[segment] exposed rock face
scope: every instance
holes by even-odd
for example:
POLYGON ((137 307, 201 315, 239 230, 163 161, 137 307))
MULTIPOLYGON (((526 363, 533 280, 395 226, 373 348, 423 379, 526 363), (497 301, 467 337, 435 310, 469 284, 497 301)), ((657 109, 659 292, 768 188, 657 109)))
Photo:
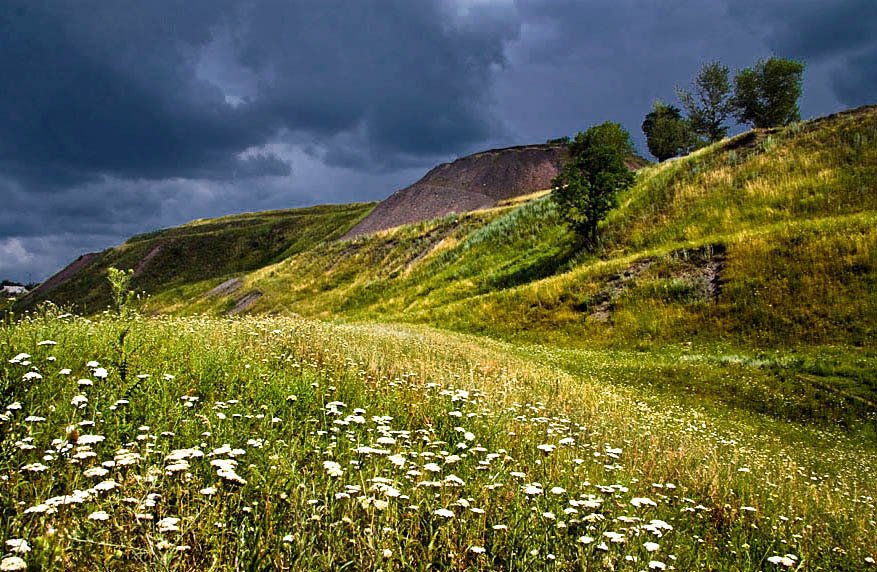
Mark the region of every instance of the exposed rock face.
POLYGON ((217 297, 230 295, 239 289, 243 284, 242 280, 238 278, 232 278, 223 282, 209 291, 207 294, 208 297, 217 297))
POLYGON ((454 212, 464 212, 488 207, 499 201, 550 188, 552 179, 558 174, 568 155, 566 146, 545 144, 513 147, 481 152, 435 167, 416 183, 395 193, 382 202, 364 219, 346 234, 344 238, 351 238, 402 225, 435 218, 454 212))
POLYGON ((32 297, 44 297, 55 288, 78 273, 101 253, 87 253, 79 257, 73 262, 57 273, 46 280, 25 296, 25 299, 32 297))

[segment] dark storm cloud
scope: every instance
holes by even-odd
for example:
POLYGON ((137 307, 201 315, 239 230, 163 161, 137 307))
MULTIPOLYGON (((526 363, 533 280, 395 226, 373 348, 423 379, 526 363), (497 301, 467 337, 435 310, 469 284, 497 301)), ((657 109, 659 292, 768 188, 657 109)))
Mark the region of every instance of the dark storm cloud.
POLYGON ((6 88, 0 91, 0 163, 5 173, 33 184, 65 186, 91 181, 102 175, 155 179, 173 177, 226 179, 231 177, 288 174, 276 156, 238 163, 236 155, 286 132, 331 143, 331 137, 360 126, 366 150, 392 164, 393 154, 423 156, 452 152, 488 138, 496 127, 486 106, 490 66, 502 63, 503 41, 515 32, 515 26, 480 16, 457 23, 446 7, 435 3, 279 2, 232 3, 213 1, 6 3, 0 11, 0 71, 6 88), (221 61, 204 61, 212 56, 223 56, 221 61))
POLYGON ((75 255, 71 248, 103 249, 133 233, 202 216, 343 200, 362 200, 386 194, 417 177, 410 167, 423 168, 449 155, 477 148, 503 128, 491 110, 491 75, 504 64, 504 45, 519 32, 513 9, 441 1, 317 2, 194 0, 139 2, 9 0, 0 7, 0 268, 17 276, 26 269, 42 278, 75 255), (65 233, 91 238, 74 241, 55 239, 65 233))
POLYGON ((607 120, 620 122, 630 131, 640 150, 645 148, 640 126, 644 116, 656 99, 676 104, 675 87, 688 85, 703 63, 718 59, 733 68, 747 65, 766 51, 758 36, 728 18, 726 4, 722 2, 666 2, 610 1, 586 4, 574 1, 546 0, 523 3, 520 8, 523 25, 520 41, 510 45, 508 71, 500 76, 497 87, 498 98, 508 109, 503 115, 515 117, 518 134, 547 138, 571 134, 607 120))
POLYGON ((877 1, 857 0, 839 2, 740 0, 646 2, 633 0, 583 2, 568 0, 399 0, 299 2, 272 0, 43 1, 9 0, 0 4, 0 278, 41 279, 85 250, 103 249, 135 233, 226 213, 380 198, 416 179, 433 163, 483 148, 542 141, 607 120, 621 121, 642 149, 641 119, 656 98, 674 102, 674 86, 688 84, 702 63, 717 58, 735 70, 773 53, 807 60, 802 112, 806 118, 873 100, 877 82, 877 1))
POLYGON ((836 97, 847 106, 855 106, 874 102, 877 95, 877 3, 871 0, 850 0, 842 2, 787 0, 776 2, 750 1, 729 2, 729 12, 733 17, 759 32, 776 55, 797 58, 809 64, 824 65, 829 68, 829 79, 836 97))

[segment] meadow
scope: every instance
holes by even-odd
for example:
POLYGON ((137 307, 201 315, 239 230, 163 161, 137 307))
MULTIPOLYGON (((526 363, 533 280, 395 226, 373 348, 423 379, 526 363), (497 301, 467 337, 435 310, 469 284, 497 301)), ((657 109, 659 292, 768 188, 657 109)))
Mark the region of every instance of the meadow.
POLYGON ((856 419, 804 416, 792 403, 780 415, 756 406, 778 398, 757 380, 771 376, 764 364, 739 357, 560 349, 498 341, 419 326, 326 323, 291 317, 144 317, 134 314, 79 317, 50 308, 0 328, 0 410, 0 528, 3 532, 3 569, 99 569, 602 570, 856 570, 872 568, 877 552, 877 480, 873 411, 856 419), (671 391, 666 386, 729 377, 752 380, 753 389, 740 404, 671 391))
POLYGON ((877 570, 877 192, 877 108, 872 106, 783 128, 745 133, 671 161, 644 168, 602 225, 599 248, 583 251, 546 192, 350 240, 338 239, 374 206, 358 204, 229 216, 139 236, 101 254, 67 281, 8 307, 0 327, 0 569, 175 570, 877 570), (145 299, 118 297, 106 280, 109 267, 132 268, 126 279, 145 299), (244 298, 254 303, 232 318, 244 298))

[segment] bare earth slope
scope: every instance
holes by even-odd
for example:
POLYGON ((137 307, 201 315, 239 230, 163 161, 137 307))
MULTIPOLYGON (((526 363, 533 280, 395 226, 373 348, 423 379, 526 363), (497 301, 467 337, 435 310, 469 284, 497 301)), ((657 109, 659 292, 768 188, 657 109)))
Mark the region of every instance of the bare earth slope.
POLYGON ((351 238, 402 225, 435 218, 454 212, 466 212, 490 206, 499 201, 549 188, 552 180, 558 173, 568 154, 565 146, 544 144, 512 147, 481 152, 435 167, 416 183, 395 193, 382 202, 364 219, 347 233, 343 238, 351 238))

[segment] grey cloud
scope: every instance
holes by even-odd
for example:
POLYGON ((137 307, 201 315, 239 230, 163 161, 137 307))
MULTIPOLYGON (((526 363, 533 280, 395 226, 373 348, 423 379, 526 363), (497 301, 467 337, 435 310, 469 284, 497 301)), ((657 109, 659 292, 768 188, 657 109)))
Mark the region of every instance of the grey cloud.
POLYGON ((0 92, 0 166, 8 173, 32 184, 66 186, 91 181, 103 175, 155 179, 178 177, 224 179, 242 174, 281 175, 289 172, 274 159, 235 164, 238 152, 275 140, 284 132, 300 132, 329 146, 333 136, 364 125, 370 153, 391 162, 394 154, 413 154, 424 158, 465 148, 489 138, 498 125, 487 106, 492 66, 502 64, 503 43, 517 33, 515 22, 494 20, 483 9, 457 25, 439 2, 323 2, 319 3, 261 2, 75 2, 7 2, 0 11, 0 68, 6 88, 0 92))
POLYGON ((417 179, 432 164, 483 148, 533 142, 571 133, 608 119, 622 122, 644 149, 639 126, 653 99, 674 100, 674 86, 687 84, 704 61, 717 59, 736 69, 774 53, 808 60, 802 112, 809 117, 873 100, 877 78, 877 3, 867 0, 833 2, 740 0, 680 2, 537 0, 514 2, 471 0, 401 0, 298 2, 263 0, 47 1, 7 0, 0 9, 0 278, 42 278, 83 251, 106 248, 130 235, 199 218, 236 212, 379 198, 417 179))
POLYGON ((809 65, 819 64, 832 70, 827 78, 819 78, 830 81, 836 98, 848 107, 874 102, 877 92, 877 76, 875 72, 877 60, 877 3, 872 0, 850 0, 843 2, 833 2, 786 0, 778 2, 764 2, 757 0, 729 2, 729 12, 732 17, 757 31, 776 55, 801 59, 809 65))

